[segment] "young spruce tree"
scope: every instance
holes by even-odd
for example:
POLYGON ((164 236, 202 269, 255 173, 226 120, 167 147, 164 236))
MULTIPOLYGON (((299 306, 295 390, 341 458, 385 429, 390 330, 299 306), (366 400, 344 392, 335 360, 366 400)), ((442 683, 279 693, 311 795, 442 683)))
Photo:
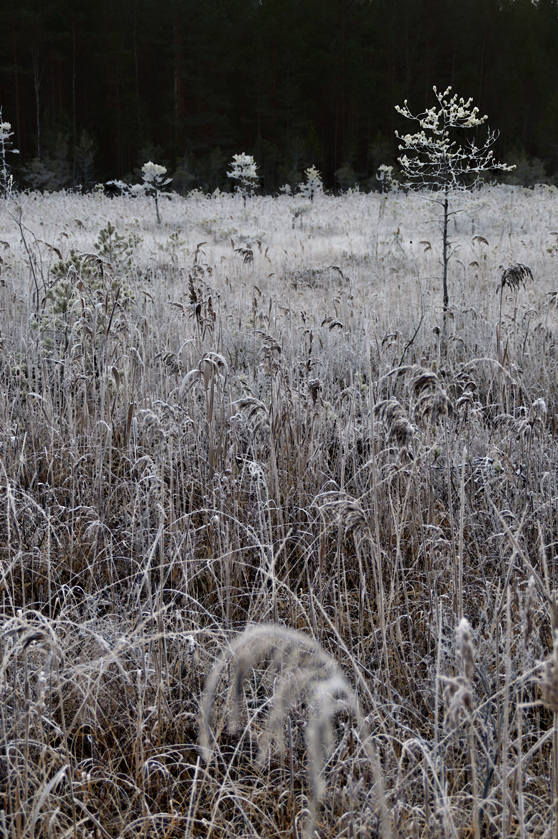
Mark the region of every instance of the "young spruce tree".
POLYGON ((498 133, 489 130, 484 141, 478 146, 474 136, 461 146, 455 138, 462 131, 475 131, 487 120, 487 116, 479 116, 479 109, 472 106, 472 97, 466 101, 456 95, 451 96, 451 86, 442 93, 434 85, 433 90, 438 104, 416 116, 411 112, 405 99, 404 107, 396 106, 396 110, 404 117, 418 123, 419 129, 415 134, 402 134, 395 132, 400 142, 399 149, 404 153, 398 160, 410 186, 429 189, 440 193, 440 198, 435 200, 442 208, 442 250, 444 327, 449 306, 448 279, 448 265, 451 255, 448 237, 448 220, 452 213, 449 208, 452 193, 458 190, 473 189, 480 181, 482 173, 492 170, 507 171, 515 167, 495 161, 492 148, 498 137, 498 133))

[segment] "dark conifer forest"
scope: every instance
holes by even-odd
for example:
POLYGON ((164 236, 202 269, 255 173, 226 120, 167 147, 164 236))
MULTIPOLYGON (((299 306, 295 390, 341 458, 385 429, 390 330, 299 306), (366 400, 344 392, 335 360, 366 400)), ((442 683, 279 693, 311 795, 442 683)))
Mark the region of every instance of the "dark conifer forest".
POLYGON ((267 193, 297 182, 305 166, 317 165, 329 189, 374 188, 378 164, 394 164, 397 156, 394 129, 404 127, 393 106, 408 99, 414 113, 432 105, 432 86, 451 86, 461 96, 472 98, 500 134, 496 151, 499 157, 519 164, 517 178, 553 180, 558 170, 558 0, 231 0, 3 0, 0 9, 0 102, 3 120, 12 123, 14 146, 20 150, 15 171, 20 184, 43 188, 88 187, 98 181, 131 176, 149 158, 167 166, 177 190, 228 188, 226 170, 233 153, 254 154, 267 193))

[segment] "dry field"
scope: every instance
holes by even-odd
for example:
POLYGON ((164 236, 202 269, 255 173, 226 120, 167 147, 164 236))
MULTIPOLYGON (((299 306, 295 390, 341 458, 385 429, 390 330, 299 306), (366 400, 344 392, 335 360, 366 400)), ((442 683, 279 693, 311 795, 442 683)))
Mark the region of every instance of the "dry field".
POLYGON ((293 197, 175 196, 161 204, 162 224, 158 225, 152 200, 56 194, 21 196, 0 203, 0 482, 1 574, 0 837, 83 837, 240 838, 321 837, 555 837, 558 783, 558 647, 554 649, 558 496, 557 428, 558 406, 558 191, 487 186, 478 193, 455 197, 451 224, 450 311, 443 331, 438 207, 424 196, 372 195, 321 196, 301 214, 293 197), (535 281, 501 285, 502 270, 512 262, 528 265, 535 281))

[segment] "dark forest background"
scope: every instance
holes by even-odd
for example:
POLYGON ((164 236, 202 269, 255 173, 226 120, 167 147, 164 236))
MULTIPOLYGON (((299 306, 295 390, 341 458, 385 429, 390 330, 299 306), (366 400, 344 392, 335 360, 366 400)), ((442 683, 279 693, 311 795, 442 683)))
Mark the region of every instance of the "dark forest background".
POLYGON ((525 183, 558 178, 558 0, 337 0, 42 0, 0 0, 0 102, 3 120, 12 123, 14 146, 21 151, 14 170, 21 184, 53 189, 133 176, 148 158, 167 166, 177 190, 229 188, 226 171, 233 152, 254 154, 267 192, 287 183, 295 184, 306 167, 316 164, 329 188, 346 188, 358 182, 363 188, 378 188, 374 176, 380 163, 394 164, 397 152, 393 129, 407 127, 393 108, 407 98, 414 113, 434 104, 431 85, 452 86, 459 95, 472 98, 500 134, 496 152, 501 159, 520 164, 513 177, 525 183))

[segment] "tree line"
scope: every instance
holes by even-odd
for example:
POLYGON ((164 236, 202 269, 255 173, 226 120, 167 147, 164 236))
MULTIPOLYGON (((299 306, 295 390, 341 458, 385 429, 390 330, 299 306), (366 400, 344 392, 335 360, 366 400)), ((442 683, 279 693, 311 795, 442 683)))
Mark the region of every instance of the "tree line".
POLYGON ((495 154, 519 165, 514 177, 526 181, 558 178, 558 0, 263 0, 73 0, 4 0, 0 5, 0 102, 3 120, 12 123, 14 144, 20 151, 16 175, 21 183, 46 188, 89 186, 98 181, 135 176, 148 159, 167 166, 177 190, 231 188, 226 169, 234 152, 254 155, 266 192, 297 183, 306 167, 316 165, 329 188, 378 187, 375 174, 380 164, 394 165, 398 147, 393 131, 404 126, 394 107, 407 99, 416 112, 431 106, 433 84, 472 98, 500 134, 495 154))

